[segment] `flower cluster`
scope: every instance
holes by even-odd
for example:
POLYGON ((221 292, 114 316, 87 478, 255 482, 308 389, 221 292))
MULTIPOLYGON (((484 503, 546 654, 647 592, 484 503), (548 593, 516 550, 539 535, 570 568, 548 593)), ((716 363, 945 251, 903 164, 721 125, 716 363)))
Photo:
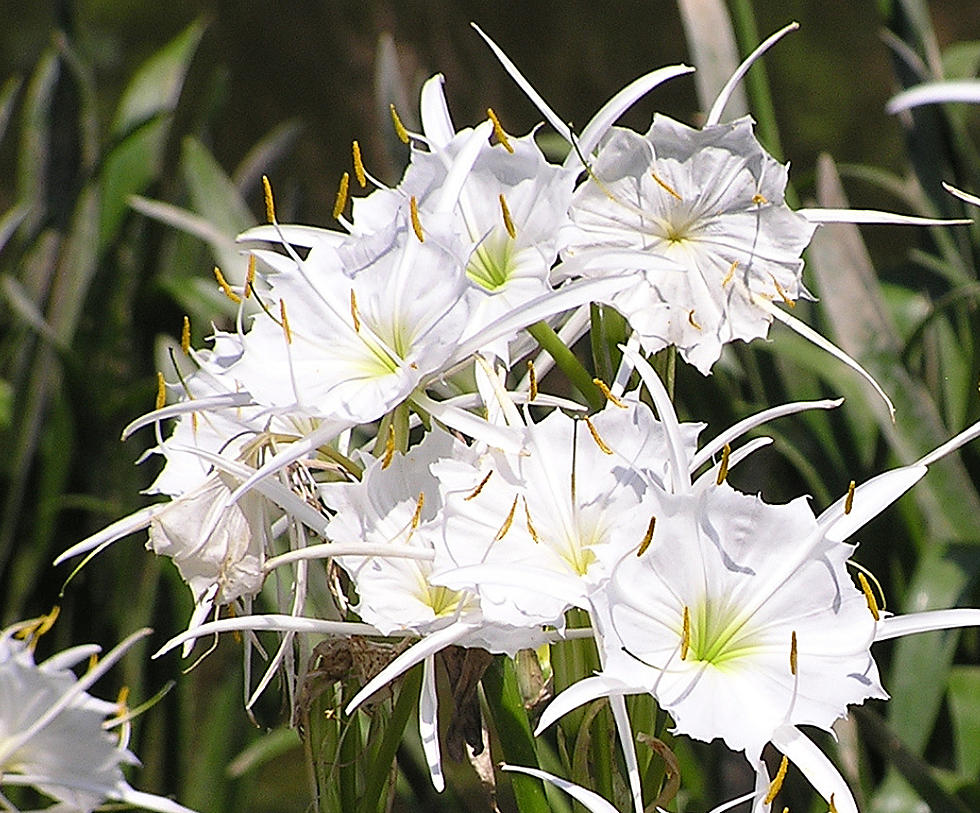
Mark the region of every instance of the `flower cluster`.
MULTIPOLYGON (((609 698, 637 812, 645 806, 625 695, 646 692, 671 716, 676 732, 741 751, 757 773, 756 809, 768 809, 776 792, 761 754, 769 742, 794 762, 840 813, 857 809, 843 778, 798 726, 829 728, 852 704, 886 696, 870 651, 874 641, 914 632, 980 623, 980 611, 961 610, 894 617, 881 610, 865 574, 849 572, 849 536, 912 486, 934 460, 980 433, 976 425, 932 455, 863 483, 815 517, 805 497, 777 506, 730 487, 727 472, 768 439, 742 440, 748 431, 782 415, 837 406, 839 401, 792 403, 751 416, 699 447, 704 424, 680 422, 648 355, 665 350, 707 374, 728 343, 764 337, 775 317, 865 375, 855 362, 782 309, 804 295, 802 253, 821 221, 909 221, 882 213, 790 209, 783 198, 789 172, 755 140, 751 118, 722 122, 728 86, 699 130, 657 114, 645 135, 613 126, 619 115, 657 85, 692 69, 678 65, 651 72, 619 93, 575 136, 491 42, 506 68, 571 146, 564 163, 549 162, 531 134, 512 138, 493 113, 477 127, 456 130, 437 75, 421 91, 421 133, 408 133, 391 111, 411 157, 401 182, 391 189, 368 174, 355 141, 354 176, 375 190, 346 206, 350 179, 345 175, 334 213, 342 231, 280 224, 267 183, 268 223, 240 235, 251 267, 242 287, 219 282, 240 307, 234 331, 216 331, 206 351, 183 346, 196 368, 162 387, 158 407, 126 431, 153 424, 165 468, 150 491, 168 497, 73 547, 62 559, 97 548, 146 527, 152 551, 172 558, 193 594, 195 613, 173 647, 225 629, 279 629, 284 639, 254 694, 260 693, 280 666, 301 677, 310 655, 291 645, 298 633, 397 637, 414 641, 349 699, 348 713, 409 668, 424 664, 418 719, 432 782, 443 789, 434 655, 452 645, 508 656, 584 634, 595 639, 602 670, 581 677, 545 710, 540 728, 595 697, 609 698), (614 381, 593 380, 567 348, 585 332, 594 302, 619 311, 630 328, 614 381), (537 391, 554 358, 590 405, 537 391), (590 629, 566 629, 566 614, 575 607, 589 615, 590 629), (254 602, 272 603, 272 614, 254 612, 254 602), (224 605, 234 605, 235 618, 218 618, 224 605), (169 438, 161 430, 166 419, 177 419, 169 438)), ((784 32, 764 43, 743 69, 784 32)))

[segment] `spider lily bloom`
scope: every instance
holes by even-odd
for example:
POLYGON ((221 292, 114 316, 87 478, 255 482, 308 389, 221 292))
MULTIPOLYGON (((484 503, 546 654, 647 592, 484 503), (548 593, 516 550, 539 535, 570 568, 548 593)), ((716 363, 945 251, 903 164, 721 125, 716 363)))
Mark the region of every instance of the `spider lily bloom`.
MULTIPOLYGON (((121 766, 139 763, 122 738, 106 729, 106 722, 125 713, 123 706, 88 695, 88 689, 138 640, 149 634, 149 629, 133 634, 78 678, 71 668, 100 652, 99 646, 77 646, 35 663, 33 644, 16 637, 37 627, 37 622, 25 622, 0 631, 0 762, 0 786, 31 786, 57 802, 53 809, 88 813, 110 801, 161 813, 190 813, 189 809, 163 797, 134 790, 126 781, 121 766)), ((121 731, 126 732, 126 723, 120 719, 121 731)), ((0 794, 4 809, 11 809, 0 794)))
POLYGON ((844 780, 797 726, 812 725, 829 730, 834 721, 846 714, 847 706, 871 698, 886 698, 870 649, 874 641, 921 631, 980 624, 980 610, 956 610, 891 617, 880 611, 862 573, 862 590, 855 586, 846 568, 855 547, 843 541, 905 492, 926 473, 927 465, 980 434, 979 423, 915 464, 891 471, 869 480, 815 518, 804 497, 780 506, 737 492, 711 472, 672 489, 648 488, 640 510, 656 517, 656 529, 647 545, 620 558, 603 593, 595 598, 605 660, 602 674, 569 687, 544 713, 542 727, 569 709, 598 696, 648 692, 671 714, 678 732, 706 742, 720 738, 762 772, 761 751, 770 741, 803 771, 815 788, 841 812, 857 810, 844 780))

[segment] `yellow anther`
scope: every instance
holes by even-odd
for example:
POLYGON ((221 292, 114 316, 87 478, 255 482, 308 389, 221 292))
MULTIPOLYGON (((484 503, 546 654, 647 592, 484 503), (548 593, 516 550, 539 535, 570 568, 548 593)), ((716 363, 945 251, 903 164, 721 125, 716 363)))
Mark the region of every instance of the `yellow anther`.
POLYGON ((529 378, 529 400, 532 401, 536 399, 538 394, 538 384, 534 367, 533 362, 530 358, 527 362, 527 366, 529 378))
POLYGON ((192 431, 196 438, 199 426, 199 420, 197 412, 192 412, 191 417, 192 431))
POLYGON ((527 501, 525 496, 524 501, 524 506, 527 531, 535 543, 539 543, 540 540, 536 530, 532 522, 527 501))
POLYGON ((410 140, 409 134, 404 126, 397 113, 394 104, 390 104, 390 112, 394 127, 397 136, 403 143, 408 144, 410 140))
POLYGON ((880 621, 880 612, 878 604, 870 585, 864 574, 859 572, 858 579, 861 589, 864 594, 870 611, 875 621, 880 621))
POLYGON ((155 409, 160 410, 166 403, 166 383, 162 372, 157 371, 157 390, 155 404, 155 409))
POLYGON ((835 803, 835 796, 832 792, 829 801, 829 806, 828 813, 838 813, 835 803))
POLYGON ((696 313, 693 309, 688 312, 688 320, 691 325, 696 329, 700 331, 702 327, 696 320, 694 315, 696 313))
POLYGON ((190 349, 190 323, 189 318, 186 314, 183 318, 181 337, 181 348, 185 355, 189 355, 190 349))
POLYGON ((292 335, 286 311, 285 300, 280 300, 280 312, 282 328, 288 345, 292 343, 292 335))
POLYGON ((276 219, 273 195, 270 181, 266 175, 263 175, 262 178, 264 201, 266 212, 266 217, 269 223, 275 223, 276 219))
POLYGON ((498 198, 506 231, 511 239, 516 239, 516 230, 508 207, 503 193, 500 193, 498 198))
POLYGON ((487 108, 487 114, 493 125, 493 132, 498 141, 509 153, 513 154, 514 150, 505 131, 503 129, 498 118, 492 108, 487 108))
POLYGON ((602 452, 608 455, 612 455, 613 451, 602 439, 593 423, 589 417, 585 417, 584 419, 592 437, 602 452))
POLYGON ((91 671, 97 667, 99 660, 98 653, 92 653, 89 657, 87 665, 86 671, 91 671))
POLYGON ((651 175, 657 184, 672 196, 678 200, 682 200, 681 196, 668 184, 655 173, 651 171, 651 175))
POLYGON ((685 660, 689 650, 691 635, 691 625, 689 608, 685 605, 684 609, 682 635, 680 654, 681 660, 685 660))
POLYGON ((723 448, 722 453, 722 457, 717 478, 716 485, 720 486, 726 480, 728 472, 731 449, 730 445, 726 443, 723 448))
POLYGON ((424 243, 424 236, 419 216, 417 199, 415 196, 411 196, 410 201, 410 217, 412 227, 419 241, 424 243))
POLYGON ((60 613, 60 606, 54 605, 49 613, 32 620, 26 623, 13 635, 20 640, 32 639, 32 644, 41 636, 51 629, 60 613))
POLYGON ((791 633, 790 665, 792 675, 796 677, 798 666, 798 654, 797 635, 795 629, 791 633))
POLYGON ((250 254, 249 257, 244 291, 244 295, 246 299, 254 292, 254 281, 256 270, 256 259, 254 254, 250 254))
POLYGON ((236 294, 223 276, 222 272, 218 266, 214 266, 213 271, 214 275, 219 286, 227 298, 228 298, 236 304, 241 302, 241 297, 236 294))
POLYGON ((122 686, 117 695, 116 703, 119 708, 118 714, 122 715, 126 711, 127 703, 130 691, 128 686, 122 686))
POLYGON ((732 262, 732 263, 728 271, 722 281, 722 288, 726 287, 731 281, 734 277, 737 268, 740 263, 736 260, 732 262))
POLYGON ((511 527, 514 517, 518 501, 518 497, 516 495, 509 512, 499 530, 494 538, 494 541, 499 541, 504 537, 511 527))
POLYGON ((627 409, 628 405, 612 393, 609 387, 599 378, 593 378, 593 383, 597 386, 608 401, 621 408, 627 409))
POLYGON ((471 493, 464 498, 464 501, 470 501, 476 498, 481 492, 493 474, 492 468, 471 493))
POLYGON ((349 172, 344 172, 341 178, 332 213, 333 219, 338 219, 345 209, 348 197, 349 189, 349 172))
POLYGON ((355 332, 359 332, 360 328, 360 321, 359 317, 355 292, 352 288, 350 294, 350 310, 355 332))
POLYGON ((782 300, 789 308, 796 308, 796 302, 789 297, 776 278, 770 273, 775 289, 782 300))
POLYGON ((856 485, 854 480, 851 480, 849 484, 847 495, 845 499, 844 510, 845 515, 849 514, 852 510, 856 485))
POLYGON ((391 464, 395 449, 395 433, 394 426, 389 423, 385 443, 385 452, 383 457, 381 467, 383 471, 385 469, 391 464))
POLYGON ((768 201, 762 194, 757 192, 752 196, 752 202, 757 205, 762 205, 768 203, 768 201))
POLYGON ((424 492, 420 492, 417 501, 416 507, 411 520, 411 527, 414 531, 419 525, 424 504, 424 492))
POLYGON ((365 188, 367 183, 366 174, 358 141, 354 140, 352 143, 353 163, 355 175, 361 188, 365 188))
POLYGON ((787 757, 783 756, 778 770, 763 801, 764 805, 770 805, 781 789, 788 769, 789 762, 787 757))
POLYGON ((656 522, 656 517, 652 515, 646 532, 636 553, 637 557, 641 557, 649 547, 651 543, 654 534, 656 522))

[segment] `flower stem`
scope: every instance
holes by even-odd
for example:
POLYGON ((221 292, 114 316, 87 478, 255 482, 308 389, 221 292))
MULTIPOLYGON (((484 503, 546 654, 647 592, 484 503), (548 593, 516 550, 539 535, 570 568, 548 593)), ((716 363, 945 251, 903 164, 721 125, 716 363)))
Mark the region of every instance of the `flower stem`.
POLYGON ((601 392, 592 381, 593 377, 574 354, 564 343, 553 329, 545 321, 540 321, 528 328, 528 332, 538 343, 541 348, 550 354, 558 366, 568 377, 571 382, 579 391, 593 410, 600 410, 604 404, 604 398, 601 392))

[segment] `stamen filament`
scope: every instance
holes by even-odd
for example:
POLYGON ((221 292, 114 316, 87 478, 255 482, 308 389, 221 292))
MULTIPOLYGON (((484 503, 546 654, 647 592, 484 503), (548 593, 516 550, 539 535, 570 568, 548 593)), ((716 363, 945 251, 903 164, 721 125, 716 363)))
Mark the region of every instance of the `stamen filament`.
POLYGON ((716 485, 720 486, 724 483, 727 477, 731 450, 730 444, 726 443, 723 448, 722 453, 722 457, 717 478, 716 485))
POLYGON ((509 153, 513 154, 514 150, 505 131, 503 129, 498 118, 492 108, 487 108, 487 114, 493 125, 493 132, 498 141, 509 153))
POLYGON ((471 501, 477 497, 490 479, 494 471, 491 469, 470 494, 464 497, 464 501, 471 501))
POLYGON ((616 396, 612 392, 606 383, 597 377, 593 378, 593 382, 599 389, 608 401, 612 403, 616 406, 625 409, 629 409, 628 405, 616 396))
POLYGON ((411 141, 408 133, 396 111, 394 103, 389 106, 391 116, 397 137, 404 143, 407 144, 411 141))
POLYGON ((420 243, 425 241, 419 215, 417 198, 413 195, 410 199, 410 217, 412 227, 420 243))
POLYGON ((656 517, 652 515, 646 532, 636 553, 637 557, 641 557, 649 547, 653 538, 656 522, 656 517))
POLYGON ((608 455, 612 455, 613 451, 602 439, 593 423, 589 417, 585 417, 584 419, 592 437, 602 452, 608 455))
POLYGON ((516 230, 508 207, 503 193, 500 193, 498 197, 504 222, 505 228, 511 239, 516 239, 516 230))
POLYGON ((352 144, 353 162, 355 174, 359 184, 362 189, 366 187, 366 174, 358 141, 354 140, 352 144))
POLYGON ((237 295, 223 276, 222 272, 218 266, 214 266, 213 271, 214 275, 219 286, 225 295, 233 302, 237 304, 241 302, 241 298, 237 295))
POLYGON ((789 763, 788 758, 784 755, 782 759, 776 775, 772 781, 769 789, 763 801, 764 805, 770 805, 781 789, 783 783, 787 772, 789 763))
POLYGON ((266 218, 269 223, 275 223, 276 219, 273 195, 270 181, 266 175, 263 175, 262 178, 264 201, 266 212, 266 218))
POLYGON ((344 172, 341 178, 332 213, 333 219, 338 219, 344 211, 347 201, 349 190, 349 172, 344 172))

